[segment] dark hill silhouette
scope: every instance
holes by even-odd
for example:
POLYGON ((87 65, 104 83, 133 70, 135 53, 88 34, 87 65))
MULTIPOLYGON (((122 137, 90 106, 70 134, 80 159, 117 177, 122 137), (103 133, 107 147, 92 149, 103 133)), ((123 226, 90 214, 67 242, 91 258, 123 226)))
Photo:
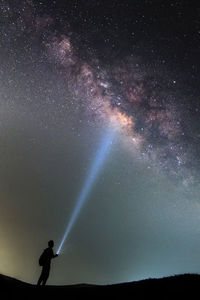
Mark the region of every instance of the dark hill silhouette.
POLYGON ((35 285, 29 284, 13 278, 2 275, 0 275, 0 285, 1 295, 12 296, 10 299, 16 299, 13 297, 19 297, 23 299, 37 299, 41 296, 47 299, 59 299, 59 297, 71 299, 79 299, 85 296, 90 299, 95 299, 99 297, 107 297, 105 296, 119 297, 122 299, 132 298, 133 299, 147 299, 151 297, 154 299, 182 299, 182 297, 186 297, 189 299, 194 299, 199 298, 200 288, 200 275, 192 274, 185 274, 183 275, 178 275, 157 279, 149 279, 133 282, 109 285, 95 285, 83 284, 63 286, 52 286, 48 285, 44 287, 38 287, 35 285))

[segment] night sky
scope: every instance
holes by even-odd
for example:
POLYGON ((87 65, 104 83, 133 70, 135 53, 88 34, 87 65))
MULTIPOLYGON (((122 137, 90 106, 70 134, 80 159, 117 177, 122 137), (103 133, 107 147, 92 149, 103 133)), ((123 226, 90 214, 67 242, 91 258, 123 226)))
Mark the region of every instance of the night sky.
POLYGON ((105 161, 58 257, 53 261, 49 284, 95 283, 104 284, 137 280, 152 277, 160 277, 183 273, 200 273, 200 265, 200 81, 200 5, 198 1, 130 0, 57 0, 53 1, 15 0, 0 0, 0 7, 0 272, 35 284, 40 273, 38 258, 50 239, 55 241, 55 252, 60 243, 82 187, 100 146, 100 142, 108 130, 115 131, 115 137, 105 161))

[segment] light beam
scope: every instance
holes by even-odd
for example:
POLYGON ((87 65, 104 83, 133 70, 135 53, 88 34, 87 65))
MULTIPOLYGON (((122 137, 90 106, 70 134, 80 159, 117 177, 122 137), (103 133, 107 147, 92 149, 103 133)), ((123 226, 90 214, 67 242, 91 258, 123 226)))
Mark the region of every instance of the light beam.
POLYGON ((91 191, 97 177, 99 173, 102 168, 104 162, 110 151, 112 143, 114 138, 115 132, 112 128, 106 134, 101 141, 99 149, 95 157, 92 165, 89 171, 89 173, 80 193, 74 209, 69 221, 65 232, 58 249, 56 254, 59 254, 64 243, 70 232, 72 227, 75 222, 86 199, 91 191))

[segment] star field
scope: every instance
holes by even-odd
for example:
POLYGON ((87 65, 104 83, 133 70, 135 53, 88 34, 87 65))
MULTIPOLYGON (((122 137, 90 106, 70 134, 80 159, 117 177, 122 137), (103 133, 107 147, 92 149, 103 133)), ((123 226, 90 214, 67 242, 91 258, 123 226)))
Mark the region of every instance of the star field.
MULTIPOLYGON (((124 239, 124 245, 119 252, 127 253, 127 264, 133 250, 138 256, 131 270, 115 276, 117 262, 120 256, 118 253, 111 258, 111 252, 102 251, 102 267, 98 274, 99 263, 95 269, 95 262, 99 259, 98 244, 91 246, 89 235, 95 236, 94 229, 100 234, 103 246, 107 242, 112 249, 108 234, 103 235, 100 231, 100 222, 94 228, 83 219, 83 227, 91 229, 84 243, 77 227, 74 234, 85 257, 79 260, 78 246, 65 259, 68 266, 71 256, 72 282, 83 281, 85 272, 87 280, 91 280, 94 271, 96 282, 103 282, 106 271, 106 264, 112 263, 106 280, 115 281, 125 280, 166 273, 184 271, 184 267, 177 264, 177 268, 158 267, 149 266, 149 273, 143 265, 140 270, 139 263, 145 257, 134 246, 141 234, 140 250, 148 244, 150 254, 158 252, 169 257, 185 243, 183 232, 189 225, 195 247, 198 245, 198 230, 200 159, 200 137, 199 116, 200 110, 199 67, 200 29, 199 6, 196 1, 116 1, 97 1, 91 0, 81 1, 36 1, 32 0, 14 1, 1 0, 0 13, 0 83, 0 97, 1 101, 0 122, 2 171, 0 175, 2 183, 2 208, 6 216, 2 222, 2 230, 12 245, 12 234, 6 229, 10 219, 17 220, 17 228, 28 244, 28 230, 35 235, 34 221, 38 220, 37 230, 41 231, 38 248, 51 232, 59 239, 73 205, 76 194, 86 173, 100 135, 108 128, 113 127, 118 133, 118 141, 102 177, 91 198, 96 199, 87 204, 89 214, 98 214, 107 204, 111 220, 110 229, 112 233, 116 230, 122 232, 117 242, 124 239), (177 227, 176 233, 181 241, 168 256, 159 244, 159 238, 167 246, 171 237, 175 239, 170 223, 177 227), (123 230, 117 221, 117 217, 120 211, 129 215, 123 230), (151 223, 150 235, 158 244, 158 250, 153 249, 152 243, 147 241, 147 222, 151 223), (148 203, 147 194, 152 205, 149 220, 145 213, 148 203), (154 236, 158 221, 166 235, 161 232, 154 236), (179 220, 182 210, 184 226, 179 228, 179 220), (91 261, 86 253, 91 247, 93 252, 91 261), (134 221, 129 214, 129 209, 138 211, 133 213, 134 221), (54 216, 52 225, 47 210, 54 216), (17 204, 21 210, 12 211, 17 204), (27 232, 23 232, 22 226, 27 226, 27 232), (127 248, 129 237, 132 245, 127 248), (57 210, 53 207, 56 198, 57 210), (163 213, 162 206, 169 212, 163 213), (140 221, 139 215, 146 220, 140 221), (28 222, 25 216, 31 216, 28 222), (76 277, 80 269, 80 278, 76 277), (191 210, 191 217, 186 213, 191 210), (132 222, 134 229, 130 230, 132 222)), ((17 265, 14 269, 10 268, 7 272, 16 275, 20 269, 25 277, 24 267, 17 265)), ((65 273, 64 267, 60 265, 58 269, 62 275, 55 275, 57 282, 62 281, 65 273)), ((2 260, 10 248, 9 242, 2 254, 2 260)), ((104 233, 109 223, 105 215, 104 233)), ((189 262, 186 266, 186 271, 190 270, 189 262)), ((116 239, 112 244, 117 245, 116 239)), ((30 275, 30 282, 34 276, 30 275)))

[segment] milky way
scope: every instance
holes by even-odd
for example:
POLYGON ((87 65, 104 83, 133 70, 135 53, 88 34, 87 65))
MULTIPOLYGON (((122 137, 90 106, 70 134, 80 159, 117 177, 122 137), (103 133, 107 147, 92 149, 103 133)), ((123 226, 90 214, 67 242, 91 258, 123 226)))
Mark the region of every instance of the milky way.
MULTIPOLYGON (((62 23, 64 29, 62 34, 53 31, 54 23, 53 18, 47 15, 38 16, 33 14, 32 2, 26 2, 25 7, 30 14, 24 13, 18 17, 18 22, 23 22, 31 32, 40 41, 43 46, 43 53, 48 62, 54 66, 62 77, 70 94, 72 103, 74 107, 81 107, 86 113, 85 117, 93 120, 100 121, 104 123, 114 122, 125 129, 130 137, 130 140, 133 144, 133 152, 135 147, 134 143, 138 145, 142 156, 150 159, 153 164, 161 170, 169 174, 174 176, 173 179, 180 180, 186 187, 198 181, 198 136, 195 137, 192 126, 192 115, 186 113, 188 109, 185 102, 184 88, 180 85, 178 86, 176 81, 173 76, 173 72, 168 71, 166 67, 151 65, 142 61, 142 58, 133 55, 112 61, 107 65, 103 64, 90 50, 81 58, 81 40, 79 43, 79 38, 74 38, 76 33, 70 32, 70 24, 62 23)), ((20 24, 19 28, 24 28, 20 24)))
MULTIPOLYGON (((181 178, 186 185, 188 181, 194 182, 197 175, 191 161, 197 162, 196 157, 198 155, 191 143, 193 143, 197 150, 198 136, 192 140, 193 130, 188 125, 191 121, 189 115, 185 120, 185 113, 186 109, 184 101, 184 92, 170 73, 159 65, 157 67, 143 62, 141 58, 131 56, 112 61, 107 65, 103 64, 90 50, 81 58, 81 46, 75 32, 71 32, 70 24, 60 20, 63 29, 61 34, 55 30, 55 20, 47 14, 37 15, 32 1, 21 2, 16 9, 4 2, 1 8, 6 26, 2 31, 4 40, 8 48, 13 43, 20 43, 25 52, 35 64, 40 64, 40 59, 34 56, 40 47, 40 58, 44 64, 48 62, 56 68, 58 73, 62 76, 66 86, 66 90, 70 92, 71 100, 74 106, 78 106, 87 111, 89 119, 107 122, 114 118, 116 123, 122 122, 123 127, 127 127, 134 146, 134 141, 140 144, 141 154, 147 156, 164 170, 181 178), (184 123, 187 122, 187 128, 184 123)), ((16 54, 20 65, 20 52, 16 54)))

